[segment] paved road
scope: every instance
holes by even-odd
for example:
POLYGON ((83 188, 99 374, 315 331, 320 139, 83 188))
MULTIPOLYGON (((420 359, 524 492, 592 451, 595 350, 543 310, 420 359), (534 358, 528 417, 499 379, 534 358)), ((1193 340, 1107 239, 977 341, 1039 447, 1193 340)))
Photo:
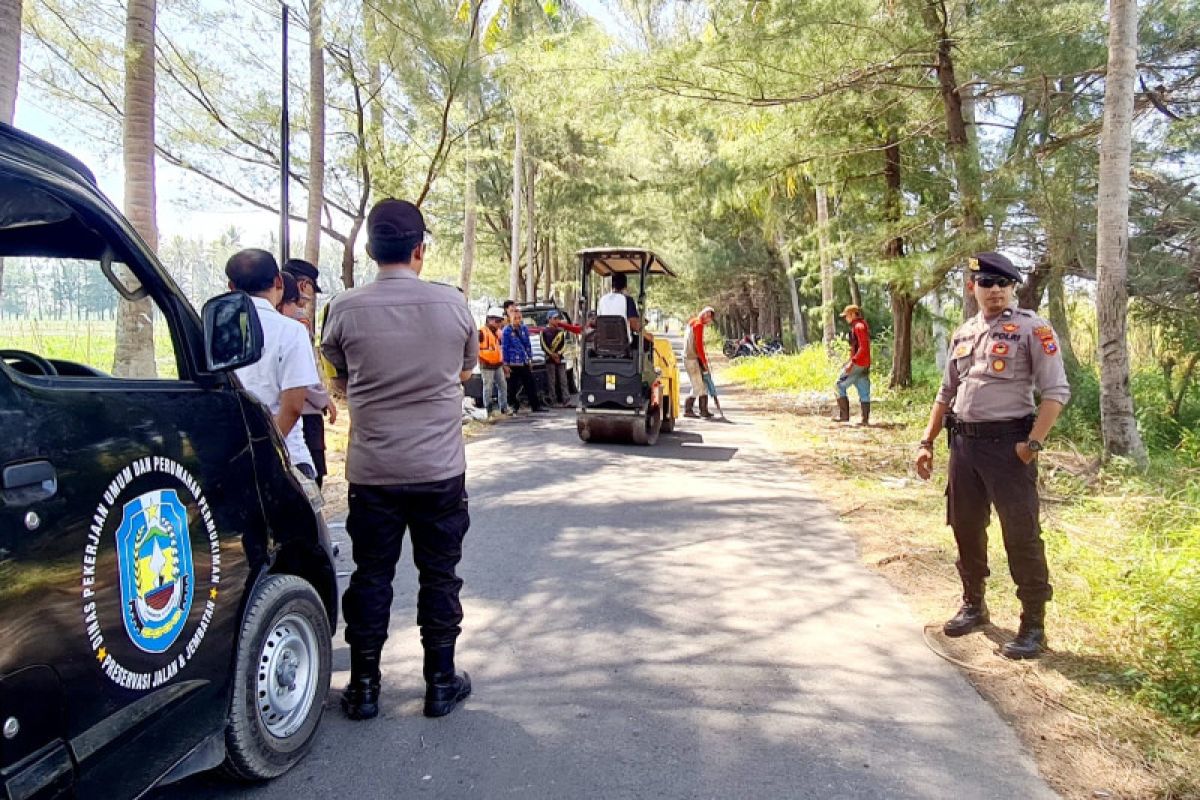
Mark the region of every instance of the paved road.
MULTIPOLYGON (((414 621, 415 573, 402 563, 386 660, 384 714, 372 723, 349 723, 339 713, 334 692, 314 751, 295 771, 264 787, 235 789, 206 777, 166 790, 169 797, 544 798, 1053 798, 1009 728, 954 669, 923 647, 920 624, 882 580, 859 565, 852 540, 789 466, 774 456, 753 424, 690 423, 652 449, 579 444, 570 414, 558 411, 553 417, 512 419, 467 447, 473 522, 463 566, 466 618, 459 663, 472 673, 476 693, 460 711, 436 722, 421 718, 420 649, 414 621)), ((334 684, 344 685, 349 655, 338 636, 334 684)))

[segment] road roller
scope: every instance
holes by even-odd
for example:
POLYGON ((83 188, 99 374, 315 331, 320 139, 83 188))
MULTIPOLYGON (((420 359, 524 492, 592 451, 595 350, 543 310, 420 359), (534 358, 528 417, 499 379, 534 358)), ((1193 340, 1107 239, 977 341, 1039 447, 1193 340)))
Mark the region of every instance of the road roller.
POLYGON ((663 336, 655 337, 643 327, 648 279, 674 278, 676 273, 654 251, 636 247, 596 247, 578 251, 581 279, 579 319, 585 323, 580 350, 580 386, 576 429, 581 441, 655 445, 661 432, 673 432, 679 407, 679 378, 677 360, 669 341, 663 336), (610 291, 616 274, 624 276, 629 296, 636 298, 637 316, 618 312, 622 302, 613 303, 611 294, 603 304, 599 298, 610 291))

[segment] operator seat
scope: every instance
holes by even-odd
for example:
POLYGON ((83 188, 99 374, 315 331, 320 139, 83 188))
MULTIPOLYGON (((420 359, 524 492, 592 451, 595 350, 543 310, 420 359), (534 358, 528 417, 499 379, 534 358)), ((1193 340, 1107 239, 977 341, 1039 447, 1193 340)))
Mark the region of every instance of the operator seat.
POLYGON ((630 357, 631 336, 628 319, 624 316, 605 315, 596 317, 594 332, 591 343, 595 355, 600 358, 617 358, 626 359, 630 357))

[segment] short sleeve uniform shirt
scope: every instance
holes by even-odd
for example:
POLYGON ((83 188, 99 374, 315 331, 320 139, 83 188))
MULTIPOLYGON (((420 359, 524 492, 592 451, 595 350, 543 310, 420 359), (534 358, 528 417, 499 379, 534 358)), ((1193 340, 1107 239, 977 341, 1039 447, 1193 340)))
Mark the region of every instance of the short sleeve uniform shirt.
POLYGON ((963 422, 982 422, 1020 419, 1033 414, 1036 410, 1035 391, 1044 399, 1054 400, 1064 404, 1070 400, 1071 392, 1055 333, 1048 322, 1027 309, 1013 307, 990 319, 981 312, 963 324, 951 337, 950 352, 937 402, 947 405, 963 422))
MULTIPOLYGON (((253 301, 262 327, 264 344, 261 358, 256 363, 240 368, 235 371, 245 388, 269 409, 273 416, 279 414, 281 392, 291 389, 309 387, 319 382, 314 354, 307 330, 302 323, 282 315, 264 298, 254 296, 253 301)), ((304 442, 302 425, 299 419, 284 438, 291 461, 295 464, 313 464, 313 459, 304 442)))
POLYGON ((373 283, 346 291, 332 300, 322 339, 322 352, 339 375, 346 378, 351 427, 347 459, 347 479, 352 483, 371 485, 399 485, 445 480, 465 473, 465 456, 461 430, 463 392, 459 372, 472 370, 478 361, 479 335, 462 293, 453 287, 424 281, 409 269, 383 271, 373 283))

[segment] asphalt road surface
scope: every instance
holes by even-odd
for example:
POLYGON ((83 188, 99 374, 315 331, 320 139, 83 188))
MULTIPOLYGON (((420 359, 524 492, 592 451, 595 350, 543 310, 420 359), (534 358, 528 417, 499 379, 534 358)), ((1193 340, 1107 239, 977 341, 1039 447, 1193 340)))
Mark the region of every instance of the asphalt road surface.
MULTIPOLYGON (((921 626, 886 583, 859 564, 852 539, 789 465, 772 454, 759 429, 727 404, 733 424, 688 421, 653 448, 580 444, 571 412, 509 420, 468 445, 472 524, 463 563, 465 615, 458 662, 472 674, 474 694, 458 712, 437 721, 422 718, 421 655, 415 623, 415 572, 406 556, 397 577, 391 636, 386 646, 382 717, 370 722, 350 723, 340 713, 336 695, 347 678, 348 652, 338 632, 333 689, 314 749, 298 768, 268 785, 246 788, 203 776, 160 790, 162 797, 183 798, 685 798, 1055 798, 1010 729, 955 670, 922 645, 921 626)), ((343 544, 340 571, 352 569, 343 544)))

